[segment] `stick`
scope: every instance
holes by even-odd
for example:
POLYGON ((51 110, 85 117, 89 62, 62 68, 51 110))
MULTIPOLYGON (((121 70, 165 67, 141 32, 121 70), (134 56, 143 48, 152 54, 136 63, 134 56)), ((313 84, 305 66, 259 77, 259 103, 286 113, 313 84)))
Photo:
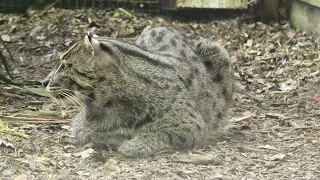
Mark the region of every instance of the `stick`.
POLYGON ((25 123, 42 124, 68 124, 73 120, 69 119, 55 119, 41 118, 37 118, 31 117, 33 118, 23 117, 18 117, 4 116, 0 116, 0 118, 3 122, 10 123, 25 123))
POLYGON ((16 62, 15 61, 11 53, 6 45, 6 42, 3 41, 1 37, 0 38, 1 43, 2 42, 4 47, 7 51, 9 55, 12 62, 16 62))
POLYGON ((61 0, 56 0, 55 2, 45 8, 39 15, 40 16, 42 16, 44 14, 50 9, 57 3, 61 0))
POLYGON ((295 127, 275 127, 268 129, 261 129, 255 132, 259 132, 261 131, 263 132, 275 130, 293 130, 308 129, 319 129, 320 131, 320 125, 315 125, 317 126, 311 126, 295 127))

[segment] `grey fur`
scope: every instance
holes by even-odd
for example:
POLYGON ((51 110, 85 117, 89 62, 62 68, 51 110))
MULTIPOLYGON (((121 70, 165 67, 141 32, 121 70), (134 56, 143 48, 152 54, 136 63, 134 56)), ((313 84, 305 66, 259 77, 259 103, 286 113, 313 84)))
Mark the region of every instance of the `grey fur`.
POLYGON ((66 66, 64 70, 54 75, 57 80, 57 85, 65 89, 75 90, 86 96, 83 109, 74 119, 73 126, 73 134, 79 143, 84 144, 91 141, 98 144, 104 144, 118 151, 125 156, 133 157, 151 155, 164 149, 190 149, 201 145, 215 137, 226 121, 226 114, 231 102, 233 91, 232 66, 228 54, 222 47, 205 39, 198 41, 193 44, 174 29, 162 27, 146 30, 133 42, 104 37, 88 37, 91 43, 100 42, 98 46, 92 45, 93 49, 85 45, 84 40, 79 42, 69 50, 61 59, 66 66))

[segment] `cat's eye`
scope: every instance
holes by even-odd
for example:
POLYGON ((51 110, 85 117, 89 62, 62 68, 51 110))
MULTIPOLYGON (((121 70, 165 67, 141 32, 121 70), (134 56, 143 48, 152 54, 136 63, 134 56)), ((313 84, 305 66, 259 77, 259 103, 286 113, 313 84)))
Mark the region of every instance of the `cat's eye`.
POLYGON ((65 60, 62 60, 61 63, 61 69, 71 68, 72 66, 73 65, 65 60))

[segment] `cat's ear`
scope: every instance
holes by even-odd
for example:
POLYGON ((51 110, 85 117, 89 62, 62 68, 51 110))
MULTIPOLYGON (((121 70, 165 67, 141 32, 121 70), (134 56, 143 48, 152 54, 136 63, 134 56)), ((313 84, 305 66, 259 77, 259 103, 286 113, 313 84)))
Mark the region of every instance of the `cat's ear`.
POLYGON ((91 32, 90 32, 88 33, 87 33, 84 39, 84 45, 87 47, 89 47, 94 51, 98 49, 99 49, 100 43, 97 39, 94 39, 98 37, 98 36, 91 32))
POLYGON ((102 49, 103 45, 95 38, 100 37, 91 32, 89 33, 87 33, 84 39, 84 44, 87 48, 91 48, 92 50, 92 55, 97 57, 100 60, 104 61, 110 58, 107 52, 106 52, 102 49))

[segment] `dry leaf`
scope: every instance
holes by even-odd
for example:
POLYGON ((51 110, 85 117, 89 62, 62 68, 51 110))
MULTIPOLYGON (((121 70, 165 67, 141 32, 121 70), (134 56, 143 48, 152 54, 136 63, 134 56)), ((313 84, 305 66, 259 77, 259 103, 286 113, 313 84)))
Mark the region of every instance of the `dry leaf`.
POLYGON ((289 31, 287 34, 287 36, 291 39, 293 39, 295 37, 296 33, 293 31, 289 31))
POLYGON ((275 155, 274 155, 269 158, 269 160, 274 161, 276 161, 284 159, 286 156, 285 154, 280 153, 275 155))
POLYGON ((277 151, 277 148, 273 146, 269 145, 264 145, 262 146, 258 146, 259 149, 264 149, 273 150, 277 151))
POLYGON ((89 157, 90 157, 90 156, 94 151, 94 149, 90 148, 87 149, 81 152, 75 153, 72 155, 76 157, 82 157, 80 158, 85 159, 89 157))

